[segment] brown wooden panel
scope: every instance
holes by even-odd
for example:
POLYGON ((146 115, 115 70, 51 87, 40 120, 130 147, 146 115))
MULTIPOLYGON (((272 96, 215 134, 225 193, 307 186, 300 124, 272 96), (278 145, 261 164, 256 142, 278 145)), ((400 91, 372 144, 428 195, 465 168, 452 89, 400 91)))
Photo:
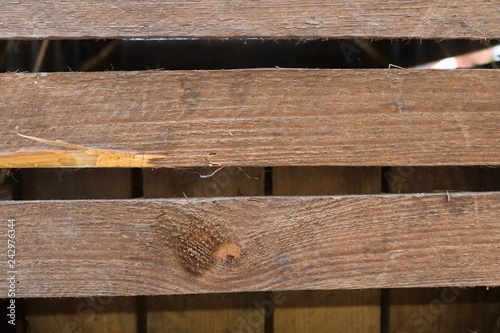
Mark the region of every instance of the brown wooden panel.
POLYGON ((388 168, 384 173, 384 178, 388 185, 389 191, 393 193, 415 193, 455 191, 496 191, 500 190, 500 168, 495 167, 420 167, 407 166, 403 167, 388 168))
POLYGON ((28 333, 35 333, 58 332, 75 332, 98 333, 106 332, 115 333, 137 333, 136 316, 134 312, 134 299, 122 297, 91 297, 86 298, 45 299, 27 299, 27 311, 28 333))
POLYGON ((500 288, 460 288, 451 287, 447 288, 427 289, 404 289, 390 290, 390 333, 401 333, 420 332, 424 333, 439 332, 461 332, 465 333, 478 332, 500 332, 500 288))
MULTIPOLYGON (((500 193, 456 193, 427 195, 381 195, 330 197, 266 197, 201 199, 123 200, 0 202, 2 216, 17 219, 19 297, 53 296, 146 295, 308 289, 344 289, 400 287, 496 285, 500 284, 498 212, 500 205, 500 193)), ((2 282, 0 292, 6 292, 7 282, 2 282)))
POLYGON ((389 2, 381 0, 335 1, 322 0, 307 2, 295 0, 233 1, 211 0, 187 2, 178 0, 168 2, 156 0, 143 1, 115 0, 103 2, 87 0, 76 2, 48 1, 14 1, 3 4, 1 11, 0 38, 86 38, 145 37, 274 37, 349 37, 354 36, 370 38, 460 38, 487 39, 500 37, 500 28, 495 24, 500 7, 497 1, 470 0, 464 3, 453 0, 424 0, 389 2))
POLYGON ((74 166, 79 167, 133 167, 256 166, 342 165, 347 166, 449 165, 500 165, 500 96, 497 92, 500 84, 500 70, 419 71, 414 70, 233 70, 228 71, 173 71, 30 74, 12 73, 0 75, 0 112, 10 115, 0 126, 0 167, 74 166), (32 139, 16 135, 16 128, 23 134, 47 140, 61 140, 67 142, 37 142, 32 139))
POLYGON ((264 168, 247 168, 227 167, 222 169, 216 168, 165 169, 145 169, 143 172, 144 184, 143 189, 145 198, 181 198, 185 196, 189 198, 194 197, 240 196, 255 196, 264 195, 264 168))
POLYGON ((22 177, 22 182, 23 200, 84 199, 122 199, 131 198, 131 174, 130 169, 24 169, 21 171, 22 177))
POLYGON ((173 332, 177 333, 206 332, 264 332, 265 308, 261 305, 265 304, 265 293, 239 293, 235 294, 216 294, 159 296, 148 298, 148 333, 156 333, 173 332))
POLYGON ((374 167, 273 167, 273 195, 332 195, 355 194, 379 194, 381 191, 381 169, 374 167))
POLYGON ((380 332, 380 290, 337 290, 335 291, 301 291, 285 292, 282 297, 283 301, 281 305, 276 308, 274 321, 274 332, 278 333, 297 332, 358 332, 356 333, 380 332))
MULTIPOLYGON (((500 328, 500 293, 498 289, 473 288, 467 289, 445 288, 443 289, 395 289, 390 291, 389 298, 390 305, 389 328, 389 333, 420 332, 424 333, 448 331, 453 332, 498 332, 500 328)), ((396 192, 414 192, 455 191, 471 191, 500 190, 500 169, 496 168, 462 167, 442 167, 434 168, 412 167, 403 168, 390 168, 383 173, 389 185, 389 190, 396 192)), ((450 257, 450 264, 456 263, 454 259, 450 257)), ((464 237, 473 237, 471 234, 464 237)))
MULTIPOLYGON (((186 332, 264 332, 265 310, 262 305, 265 300, 266 294, 256 293, 239 293, 237 294, 217 294, 160 296, 147 299, 147 325, 149 333, 186 332)), ((176 197, 181 198, 227 196, 252 196, 264 194, 264 168, 241 168, 230 167, 222 169, 216 168, 172 169, 143 169, 143 189, 145 198, 169 198, 176 197)))
MULTIPOLYGON (((277 304, 274 319, 274 332, 292 333, 297 332, 331 332, 333 327, 338 332, 378 332, 380 328, 380 290, 372 290, 356 291, 352 290, 324 290, 320 291, 301 291, 284 293, 281 304, 277 304)), ((273 195, 327 195, 350 194, 373 194, 380 193, 381 187, 381 168, 327 167, 275 167, 273 171, 273 195)))
POLYGON ((0 200, 12 200, 13 191, 12 190, 12 186, 8 179, 11 175, 10 171, 6 169, 0 169, 0 200))
MULTIPOLYGON (((135 311, 136 307, 134 298, 91 297, 87 298, 53 299, 42 298, 30 299, 26 300, 26 317, 29 333, 59 332, 78 332, 99 333, 104 332, 115 333, 137 333, 137 317, 135 311)), ((20 172, 23 200, 73 199, 92 198, 118 199, 131 197, 131 172, 127 169, 25 169, 20 172)), ((53 244, 54 250, 63 253, 74 248, 76 244, 64 243, 53 244)), ((49 233, 53 226, 51 221, 46 221, 45 230, 39 230, 38 233, 49 233)), ((96 280, 102 281, 104 277, 97 277, 89 275, 86 282, 90 285, 96 280)), ((51 278, 50 267, 44 272, 51 278)), ((22 234, 17 233, 17 239, 21 241, 22 234)), ((51 296, 42 293, 37 296, 43 297, 51 296)), ((83 241, 93 243, 92 238, 83 241)), ((53 281, 54 289, 59 283, 53 281)), ((71 206, 71 200, 66 203, 71 206)), ((90 293, 84 296, 94 296, 90 293)))

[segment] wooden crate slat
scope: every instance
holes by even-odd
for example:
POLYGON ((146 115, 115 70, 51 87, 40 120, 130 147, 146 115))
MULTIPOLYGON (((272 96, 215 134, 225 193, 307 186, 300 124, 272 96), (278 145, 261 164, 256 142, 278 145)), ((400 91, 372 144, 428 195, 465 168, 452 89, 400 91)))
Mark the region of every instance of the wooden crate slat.
MULTIPOLYGON (((26 307, 26 319, 30 332, 36 333, 49 332, 80 332, 93 333, 108 332, 137 333, 136 299, 129 297, 120 298, 94 297, 88 294, 89 298, 49 299, 44 298, 28 299, 26 307)), ((23 200, 41 199, 45 200, 56 199, 95 198, 112 199, 131 198, 132 190, 131 177, 131 171, 127 169, 23 169, 20 174, 21 191, 23 200)))
POLYGON ((103 2, 86 0, 78 2, 44 1, 14 1, 3 4, 0 22, 0 37, 13 39, 60 38, 115 38, 138 37, 269 37, 338 38, 351 37, 374 38, 459 38, 484 39, 500 37, 500 28, 497 23, 497 14, 500 10, 498 1, 471 0, 466 2, 447 0, 385 1, 381 0, 333 1, 320 0, 309 2, 295 0, 231 1, 211 0, 186 2, 179 0, 166 2, 157 0, 144 1, 116 0, 103 2))
MULTIPOLYGON (((470 288, 466 289, 451 287, 445 288, 419 289, 393 289, 388 292, 389 312, 389 322, 388 333, 396 333, 418 331, 422 333, 427 333, 443 331, 460 331, 466 326, 478 332, 486 332, 495 331, 500 313, 500 288, 470 288), (440 305, 440 310, 436 312, 436 304, 440 305)), ((383 174, 389 181, 388 187, 389 191, 397 193, 407 193, 430 192, 447 190, 454 191, 484 191, 500 189, 500 179, 497 168, 463 168, 445 167, 419 168, 407 167, 405 168, 390 168, 383 174)))
MULTIPOLYGON (((267 197, 198 199, 58 201, 6 202, 0 204, 3 219, 16 218, 17 276, 16 297, 43 297, 121 295, 141 295, 311 289, 344 289, 452 286, 491 286, 500 284, 500 231, 498 221, 500 194, 495 192, 467 193, 306 197, 267 197)), ((7 280, 1 284, 1 292, 7 293, 7 280)))
MULTIPOLYGON (((252 333, 264 333, 265 313, 260 305, 266 298, 266 293, 240 293, 232 294, 179 295, 173 296, 147 297, 146 304, 148 310, 147 317, 147 325, 148 333, 164 333, 175 332, 180 333, 203 332, 245 332, 245 328, 250 327, 252 333)), ((143 169, 143 190, 144 198, 170 198, 227 196, 255 196, 264 195, 264 168, 250 168, 240 169, 232 167, 221 170, 209 178, 201 178, 200 175, 208 175, 214 172, 216 168, 199 168, 190 170, 160 169, 143 169)))
MULTIPOLYGON (((378 332, 380 328, 381 308, 381 291, 377 289, 366 289, 362 290, 331 290, 291 291, 284 293, 282 302, 276 305, 273 321, 273 332, 280 333, 294 333, 309 332, 322 333, 331 332, 333 326, 337 332, 378 332)), ((381 192, 381 168, 345 167, 273 167, 272 172, 272 189, 273 195, 335 195, 358 194, 377 194, 381 192)))
POLYGON ((175 71, 29 74, 11 73, 0 75, 0 112, 9 116, 0 124, 0 167, 157 167, 232 166, 362 165, 373 166, 424 165, 500 165, 500 94, 500 72, 495 70, 422 71, 404 70, 269 70, 175 71), (17 130, 22 134, 48 140, 61 140, 74 146, 60 147, 15 135, 17 130))

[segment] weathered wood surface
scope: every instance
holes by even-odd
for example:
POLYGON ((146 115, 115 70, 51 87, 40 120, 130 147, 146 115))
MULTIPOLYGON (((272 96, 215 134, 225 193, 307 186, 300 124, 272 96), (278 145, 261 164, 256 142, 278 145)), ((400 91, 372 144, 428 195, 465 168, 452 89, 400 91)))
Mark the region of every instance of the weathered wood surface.
POLYGON ((179 0, 166 2, 157 0, 141 1, 126 0, 96 1, 89 0, 76 2, 54 1, 31 1, 6 1, 0 10, 0 38, 22 39, 51 38, 115 38, 138 37, 269 37, 338 38, 351 37, 374 38, 460 38, 483 39, 500 37, 500 28, 496 22, 500 6, 498 1, 470 0, 466 2, 455 0, 443 0, 387 1, 379 0, 333 1, 321 0, 310 2, 294 0, 232 1, 211 0, 186 2, 179 0))
POLYGON ((172 71, 32 74, 14 73, 0 75, 0 112, 10 115, 0 124, 0 167, 172 167, 217 166, 365 165, 378 166, 417 165, 500 165, 500 93, 500 72, 495 70, 439 71, 387 70, 231 70, 227 71, 172 71), (16 135, 16 129, 22 134, 52 141, 44 143, 16 135), (68 144, 53 142, 60 139, 68 144))
POLYGON ((365 332, 380 333, 380 289, 370 289, 368 290, 335 290, 291 291, 284 292, 282 296, 283 301, 276 310, 274 321, 274 332, 279 333, 313 332, 324 333, 332 331, 350 333, 365 332))
MULTIPOLYGON (((52 299, 40 298, 26 300, 26 319, 29 328, 28 333, 60 332, 64 333, 75 332, 98 333, 102 332, 113 333, 139 333, 137 329, 136 298, 94 297, 90 293, 84 298, 52 299)), ((88 198, 116 199, 131 198, 131 171, 126 169, 24 169, 20 173, 20 182, 22 189, 22 200, 81 199, 88 198)), ((87 283, 92 283, 91 278, 87 283)))
POLYGON ((498 332, 500 320, 500 288, 467 288, 445 287, 447 288, 417 289, 394 289, 390 291, 390 322, 389 333, 414 332, 430 333, 437 332, 498 332))
MULTIPOLYGON (((275 302, 276 307, 273 320, 274 326, 273 332, 280 333, 297 333, 306 332, 325 333, 334 331, 346 333, 365 332, 380 332, 380 289, 366 289, 364 290, 331 290, 291 291, 283 293, 279 303, 275 302)), ((368 167, 275 167, 272 169, 273 195, 335 195, 358 194, 376 194, 381 192, 381 168, 368 167)))
MULTIPOLYGON (((498 332, 500 325, 500 288, 472 288, 466 289, 451 287, 452 288, 434 289, 393 289, 389 291, 389 301, 391 305, 389 311, 389 333, 416 332, 426 333, 437 332, 458 332, 462 331, 477 332, 498 332)), ((415 193, 439 191, 488 191, 500 188, 500 168, 446 167, 425 168, 421 167, 399 167, 386 170, 384 175, 388 182, 388 191, 403 193, 415 193)))
POLYGON ((265 194, 264 176, 264 168, 248 168, 228 167, 223 169, 213 168, 191 168, 187 170, 181 169, 169 169, 165 168, 157 169, 143 169, 143 182, 144 198, 169 198, 216 197, 239 196, 261 196, 265 194))
MULTIPOLYGON (((147 309, 147 323, 148 333, 167 333, 174 332, 178 333, 205 332, 242 332, 265 333, 264 325, 266 314, 261 304, 266 301, 267 293, 240 293, 219 294, 187 295, 172 295, 152 297, 148 297, 146 301, 147 309)), ((228 168, 217 171, 217 168, 199 168, 187 170, 163 169, 143 169, 143 190, 145 198, 168 198, 232 196, 253 196, 264 195, 264 168, 228 168), (213 177, 203 177, 211 174, 213 177)))
MULTIPOLYGON (((426 195, 382 195, 331 197, 265 197, 243 198, 143 200, 8 202, 0 203, 2 219, 16 218, 18 286, 16 294, 20 297, 46 297, 102 295, 140 295, 309 289, 334 289, 403 287, 500 285, 500 232, 498 222, 500 193, 457 193, 426 195)), ((7 281, 3 281, 0 291, 6 293, 7 281)))

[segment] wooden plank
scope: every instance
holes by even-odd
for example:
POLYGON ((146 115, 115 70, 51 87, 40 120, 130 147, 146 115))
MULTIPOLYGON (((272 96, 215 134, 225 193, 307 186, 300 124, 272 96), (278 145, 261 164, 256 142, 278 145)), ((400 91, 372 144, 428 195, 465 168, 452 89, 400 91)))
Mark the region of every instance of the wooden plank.
POLYGON ((447 287, 449 288, 391 290, 390 295, 391 306, 390 311, 390 328, 389 332, 394 333, 421 332, 423 333, 440 332, 498 332, 500 320, 500 288, 466 288, 447 287))
MULTIPOLYGON (((389 294, 390 310, 389 318, 390 322, 389 333, 414 332, 464 331, 475 332, 495 332, 500 322, 500 290, 493 288, 488 289, 482 288, 459 289, 455 288, 445 288, 441 289, 392 289, 389 294)), ((415 167, 407 167, 403 168, 391 168, 385 172, 389 190, 404 193, 412 192, 455 191, 485 191, 498 190, 500 186, 500 169, 496 168, 462 167, 437 167, 433 168, 415 167)))
POLYGON ((384 172, 384 177, 388 184, 389 193, 416 193, 468 191, 496 191, 500 189, 500 168, 496 167, 415 167, 410 166, 408 167, 398 167, 390 168, 384 172))
POLYGON ((130 169, 21 169, 23 200, 60 200, 83 199, 124 199, 131 198, 131 174, 130 169))
MULTIPOLYGON (((236 294, 219 294, 160 296, 147 299, 147 327, 149 333, 186 332, 264 332, 265 312, 261 304, 265 299, 265 293, 238 293, 236 294)), ((186 170, 172 169, 143 169, 143 189, 145 198, 181 198, 227 196, 249 196, 264 195, 264 168, 237 168, 233 167, 221 169, 213 168, 199 168, 186 170)))
MULTIPOLYGON (((380 332, 380 290, 376 289, 362 290, 332 290, 287 292, 281 297, 283 301, 276 305, 276 309, 274 313, 274 332, 292 333, 297 332, 331 332, 333 327, 340 332, 380 332)), ((274 167, 272 177, 274 195, 329 195, 352 194, 376 194, 381 192, 381 168, 351 167, 274 167)))
POLYGON ((358 332, 380 332, 380 290, 339 290, 331 291, 324 290, 320 291, 292 291, 284 292, 282 297, 283 301, 277 308, 275 312, 274 325, 274 332, 278 333, 293 332, 332 332, 332 327, 341 332, 351 333, 358 332))
POLYGON ((127 0, 123 1, 114 0, 102 2, 88 0, 77 2, 47 1, 42 3, 34 1, 10 2, 4 4, 1 9, 0 34, 2 38, 19 39, 30 38, 115 38, 138 37, 232 37, 236 38, 255 37, 277 37, 338 38, 353 37, 376 38, 449 38, 494 39, 500 37, 500 28, 495 24, 500 7, 497 1, 470 0, 464 3, 456 0, 424 0, 389 2, 381 0, 363 0, 351 2, 319 0, 312 2, 293 0, 265 0, 257 2, 212 0, 187 2, 178 0, 166 2, 158 0, 140 1, 127 0))
MULTIPOLYGON (((309 289, 344 289, 400 287, 498 285, 500 274, 498 262, 500 234, 498 222, 500 193, 452 193, 429 195, 378 195, 334 197, 266 197, 201 199, 123 200, 0 202, 2 219, 13 218, 17 220, 18 275, 19 281, 17 293, 20 297, 37 297, 121 295, 145 295, 309 289)), ((6 292, 8 283, 2 282, 0 291, 6 292)))
POLYGON ((236 293, 232 294, 175 295, 148 297, 148 333, 177 332, 175 333, 210 332, 264 332, 265 310, 262 306, 266 293, 236 293))
POLYGON ((264 195, 264 168, 248 168, 228 167, 223 169, 213 168, 168 169, 144 169, 143 174, 144 184, 143 189, 145 198, 161 198, 208 197, 233 196, 255 196, 264 195))
POLYGON ((273 170, 273 195, 283 196, 296 195, 335 195, 358 194, 379 194, 381 191, 381 169, 373 167, 275 167, 273 170))
POLYGON ((500 165, 500 94, 500 72, 495 70, 438 71, 400 70, 232 70, 228 71, 173 71, 29 74, 14 73, 0 74, 0 111, 10 115, 0 126, 0 167, 124 167, 269 166, 330 165, 343 166, 454 165, 500 165), (16 136, 16 129, 33 138, 16 136), (34 137, 52 141, 36 142, 34 137))
MULTIPOLYGON (((26 319, 31 333, 56 332, 87 332, 91 333, 110 332, 137 333, 137 317, 135 311, 136 307, 135 298, 97 297, 89 293, 86 298, 50 299, 43 298, 27 299, 26 304, 26 319)), ((23 200, 80 199, 84 198, 95 199, 99 198, 108 199, 114 199, 131 198, 131 171, 127 169, 22 169, 21 174, 21 181, 23 200)), ((87 283, 92 284, 94 278, 88 277, 87 283)), ((60 251, 64 252, 66 248, 55 246, 60 251)), ((52 229, 49 221, 46 229, 52 229)), ((18 233, 16 239, 23 236, 18 233)), ((38 296, 44 297, 49 296, 42 294, 38 296)), ((72 205, 69 200, 67 205, 72 205)), ((50 277, 50 272, 46 272, 50 277)))
POLYGON ((30 333, 61 332, 78 332, 99 333, 103 332, 118 333, 122 332, 127 333, 137 333, 136 317, 134 310, 134 299, 129 297, 86 297, 84 298, 73 298, 55 299, 39 298, 27 300, 27 320, 30 333))
POLYGON ((1 169, 0 172, 0 200, 12 200, 12 196, 13 192, 11 183, 8 181, 8 177, 10 177, 10 171, 5 169, 1 169))

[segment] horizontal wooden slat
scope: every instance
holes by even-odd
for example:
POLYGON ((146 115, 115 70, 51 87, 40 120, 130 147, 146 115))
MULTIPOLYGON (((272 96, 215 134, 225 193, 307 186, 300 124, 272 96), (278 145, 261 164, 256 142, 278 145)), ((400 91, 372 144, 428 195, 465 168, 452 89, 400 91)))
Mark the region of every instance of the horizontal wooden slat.
MULTIPOLYGON (((500 205, 500 192, 448 193, 428 195, 376 195, 333 197, 258 197, 244 198, 99 201, 62 201, 4 202, 0 204, 2 219, 16 218, 17 274, 16 296, 21 297, 47 297, 105 295, 141 295, 305 289, 333 289, 444 286, 500 286, 500 227, 498 220, 500 205)), ((2 279, 0 293, 7 294, 7 280, 2 279)))
POLYGON ((423 71, 415 70, 271 70, 192 71, 171 71, 30 74, 12 73, 0 74, 0 112, 6 116, 0 124, 0 167, 179 167, 227 165, 238 166, 337 165, 397 166, 403 165, 500 165, 500 93, 500 70, 423 71), (52 141, 61 140, 70 144, 46 144, 16 135, 16 129, 21 134, 52 141))
POLYGON ((210 0, 188 2, 181 0, 167 1, 151 0, 147 1, 127 0, 96 1, 92 0, 74 2, 60 1, 10 1, 3 4, 0 10, 0 38, 84 38, 149 37, 318 37, 413 38, 464 38, 483 39, 500 37, 500 28, 497 23, 500 6, 498 1, 469 0, 465 2, 456 0, 425 0, 405 1, 359 0, 352 1, 332 0, 305 1, 293 0, 232 1, 210 0))

